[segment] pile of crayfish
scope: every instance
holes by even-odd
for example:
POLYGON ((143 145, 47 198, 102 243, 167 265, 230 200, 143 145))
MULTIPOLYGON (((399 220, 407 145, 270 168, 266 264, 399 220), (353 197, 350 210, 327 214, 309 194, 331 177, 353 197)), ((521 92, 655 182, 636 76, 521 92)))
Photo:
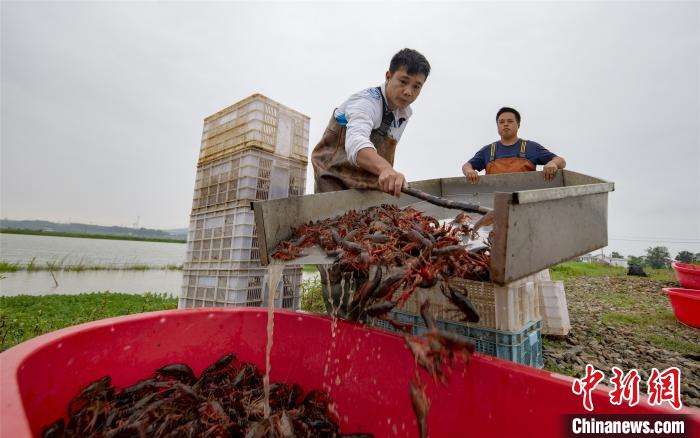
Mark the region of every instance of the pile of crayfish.
MULTIPOLYGON (((482 281, 489 280, 490 251, 488 245, 474 250, 469 250, 461 243, 464 236, 471 236, 474 230, 469 226, 469 217, 462 212, 452 223, 440 224, 436 219, 410 207, 402 209, 392 205, 381 205, 359 211, 351 210, 341 216, 303 225, 294 230, 292 239, 279 243, 272 257, 279 260, 291 260, 304 256, 304 248, 319 245, 328 256, 336 258, 332 270, 338 280, 350 272, 354 286, 349 292, 349 304, 346 318, 353 320, 362 320, 368 317, 381 317, 408 300, 417 287, 430 289, 437 284, 443 293, 465 316, 465 321, 478 322, 478 315, 465 293, 451 279, 457 278, 482 281)), ((341 283, 331 279, 330 284, 341 283)))
POLYGON ((228 354, 203 371, 198 379, 190 367, 184 364, 171 364, 158 369, 151 377, 119 391, 113 387, 109 376, 103 377, 85 387, 68 405, 68 422, 61 419, 46 427, 42 437, 241 437, 250 438, 273 437, 372 437, 368 434, 344 435, 340 433, 337 419, 330 410, 331 402, 325 393, 313 390, 305 394, 297 384, 271 383, 269 397, 270 415, 265 418, 263 376, 253 364, 239 362, 233 354, 228 354))

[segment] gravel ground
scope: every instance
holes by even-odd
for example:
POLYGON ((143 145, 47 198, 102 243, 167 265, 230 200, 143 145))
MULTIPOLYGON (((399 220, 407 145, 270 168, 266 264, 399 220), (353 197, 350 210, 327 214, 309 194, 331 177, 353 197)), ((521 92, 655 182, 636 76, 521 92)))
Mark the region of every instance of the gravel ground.
POLYGON ((660 371, 675 365, 681 369, 681 394, 684 405, 700 407, 700 329, 685 326, 675 319, 669 302, 661 287, 678 286, 674 283, 637 277, 575 277, 564 280, 572 329, 566 338, 545 337, 543 345, 545 369, 581 378, 585 373, 585 366, 588 362, 606 374, 604 383, 608 385, 612 366, 616 366, 626 372, 634 368, 640 372, 640 396, 647 391, 646 381, 652 368, 656 367, 660 371))

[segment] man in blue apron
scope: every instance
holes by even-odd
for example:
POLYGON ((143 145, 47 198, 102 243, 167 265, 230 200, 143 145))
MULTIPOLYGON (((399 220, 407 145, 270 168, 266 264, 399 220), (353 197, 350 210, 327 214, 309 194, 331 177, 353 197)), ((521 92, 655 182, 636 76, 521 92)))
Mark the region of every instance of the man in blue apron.
POLYGON ((471 183, 477 183, 479 178, 478 172, 485 169, 486 174, 493 174, 536 171, 536 165, 543 165, 544 179, 549 180, 553 179, 558 169, 563 169, 566 164, 564 159, 554 154, 536 142, 529 140, 520 139, 517 135, 521 120, 519 112, 512 108, 504 107, 498 111, 496 120, 500 141, 492 143, 483 147, 467 162, 463 165, 462 170, 464 174, 471 183))
MULTIPOLYGON (((486 169, 486 174, 496 174, 535 171, 537 165, 543 165, 543 173, 545 180, 552 180, 556 174, 557 170, 565 167, 566 163, 564 159, 554 154, 539 144, 530 140, 520 139, 517 135, 521 120, 519 112, 513 108, 503 107, 497 113, 496 121, 500 140, 483 147, 467 162, 462 167, 462 171, 470 183, 475 184, 479 181, 479 171, 486 169)), ((492 211, 480 219, 475 225, 475 230, 493 223, 494 216, 492 211)))

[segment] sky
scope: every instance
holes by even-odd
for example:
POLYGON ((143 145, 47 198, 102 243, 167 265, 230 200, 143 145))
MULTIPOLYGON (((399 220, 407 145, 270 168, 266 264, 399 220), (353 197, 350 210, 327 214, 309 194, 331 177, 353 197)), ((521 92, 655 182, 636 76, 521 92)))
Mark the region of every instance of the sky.
MULTIPOLYGON (((138 225, 151 228, 180 228, 188 225, 204 117, 258 92, 310 116, 310 151, 318 141, 332 110, 357 90, 381 84, 391 56, 405 46, 421 51, 433 67, 398 147, 395 167, 411 180, 459 176, 461 165, 482 146, 497 140, 495 113, 502 106, 515 106, 523 116, 520 136, 540 143, 567 160, 567 168, 614 182, 616 191, 609 196, 609 250, 640 255, 649 246, 666 245, 673 255, 680 250, 700 251, 700 3, 529 3, 115 3, 1 2, 1 72, 0 217, 81 222, 105 225, 138 225)), ((312 173, 309 167, 306 192, 312 191, 312 173)))

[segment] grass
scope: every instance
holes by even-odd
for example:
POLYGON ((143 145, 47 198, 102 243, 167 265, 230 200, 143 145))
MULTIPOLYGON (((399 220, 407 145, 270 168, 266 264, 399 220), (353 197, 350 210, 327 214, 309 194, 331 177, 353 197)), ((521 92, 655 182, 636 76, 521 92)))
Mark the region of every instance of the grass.
MULTIPOLYGON (((177 308, 177 299, 163 294, 149 294, 139 295, 105 292, 98 292, 74 295, 56 295, 0 297, 0 352, 36 336, 66 327, 105 318, 150 311, 173 309, 177 308)), ((303 282, 301 286, 301 310, 318 313, 325 313, 325 307, 322 300, 320 279, 311 279, 303 282)))
POLYGON ((18 263, 13 263, 0 261, 0 273, 9 272, 16 272, 24 270, 29 272, 40 271, 61 271, 74 272, 93 271, 116 270, 144 271, 149 270, 182 270, 182 265, 171 264, 164 266, 158 266, 141 264, 123 265, 119 266, 97 265, 90 265, 80 262, 76 264, 65 264, 64 260, 47 262, 42 265, 37 264, 34 257, 29 263, 25 265, 18 263))
POLYGON ((631 297, 623 292, 614 292, 603 293, 599 293, 598 296, 601 302, 608 304, 615 308, 622 309, 630 309, 634 307, 637 302, 635 298, 631 297))
POLYGON ((618 324, 625 325, 646 325, 647 321, 645 319, 642 315, 622 313, 618 312, 611 312, 603 314, 602 319, 603 324, 609 324, 614 325, 618 324))
POLYGON ((119 240, 142 241, 151 242, 178 243, 186 243, 186 240, 179 239, 159 238, 118 235, 89 233, 69 232, 43 231, 39 230, 4 228, 0 229, 0 233, 9 234, 37 235, 46 236, 68 237, 79 238, 89 238, 98 239, 119 240))
POLYGON ((700 355, 700 345, 685 341, 681 339, 677 339, 658 335, 657 334, 649 333, 645 338, 652 344, 665 349, 679 352, 683 354, 700 355))
POLYGON ((564 280, 571 277, 610 276, 622 276, 626 275, 626 269, 622 267, 617 267, 595 263, 577 262, 564 262, 550 268, 550 274, 553 280, 564 280))
POLYGON ((0 352, 26 340, 45 333, 74 325, 105 318, 149 311, 172 309, 177 308, 177 299, 166 295, 150 294, 138 295, 104 292, 75 295, 60 295, 0 297, 0 352))
POLYGON ((16 272, 25 268, 20 265, 21 264, 15 263, 11 263, 3 261, 0 261, 0 272, 16 272))
POLYGON ((325 307, 322 296, 321 285, 321 280, 317 278, 304 281, 301 285, 301 293, 300 308, 305 311, 324 314, 326 313, 325 307))
MULTIPOLYGON (((575 262, 566 262, 550 267, 551 280, 564 280, 575 277, 593 277, 612 276, 623 277, 627 275, 627 268, 606 265, 597 263, 575 262)), ((657 269, 647 267, 643 268, 650 278, 661 281, 674 281, 675 275, 672 269, 657 269)))

